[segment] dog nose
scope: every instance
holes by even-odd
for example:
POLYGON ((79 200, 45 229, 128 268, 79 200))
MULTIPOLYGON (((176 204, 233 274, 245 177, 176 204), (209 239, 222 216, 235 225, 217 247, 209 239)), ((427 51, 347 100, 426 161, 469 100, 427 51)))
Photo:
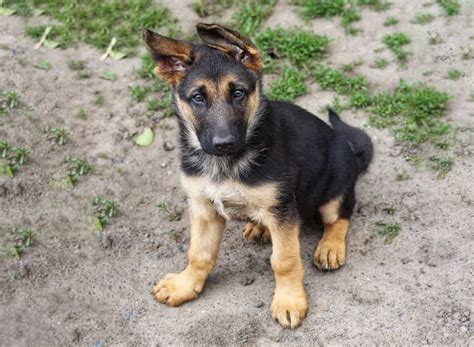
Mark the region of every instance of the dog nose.
POLYGON ((213 137, 212 142, 213 146, 215 150, 221 152, 225 152, 229 151, 233 148, 235 140, 233 135, 229 135, 224 137, 217 136, 213 137))

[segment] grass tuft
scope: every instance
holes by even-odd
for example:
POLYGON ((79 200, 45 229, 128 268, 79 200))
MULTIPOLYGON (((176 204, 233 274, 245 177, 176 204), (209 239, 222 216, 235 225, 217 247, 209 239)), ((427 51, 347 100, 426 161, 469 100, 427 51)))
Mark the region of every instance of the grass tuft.
POLYGON ((383 41, 386 45, 393 53, 397 59, 401 63, 405 63, 408 57, 408 53, 402 49, 403 46, 409 44, 411 41, 407 35, 403 33, 397 32, 392 34, 388 34, 384 36, 383 41))
POLYGON ((231 26, 233 29, 246 36, 253 37, 265 19, 270 15, 275 4, 277 0, 245 0, 233 15, 232 18, 232 22, 231 26))
POLYGON ((167 202, 162 202, 156 205, 156 206, 160 211, 161 212, 165 214, 169 222, 179 221, 181 219, 182 215, 182 210, 179 209, 178 206, 166 201, 167 202))
POLYGON ((306 66, 323 58, 326 54, 328 49, 329 41, 328 37, 315 34, 311 31, 307 31, 296 28, 292 29, 286 29, 279 27, 275 28, 268 28, 254 37, 257 45, 264 56, 264 62, 271 65, 273 59, 277 59, 284 58, 288 59, 290 63, 298 67, 306 66))
POLYGON ((270 85, 268 90, 266 94, 268 98, 272 100, 276 100, 293 101, 296 97, 301 96, 307 93, 307 88, 304 82, 304 73, 297 69, 293 68, 285 67, 280 77, 272 83, 270 85))
POLYGON ((95 216, 95 225, 97 230, 102 231, 107 224, 109 224, 111 219, 117 215, 118 211, 119 204, 115 201, 106 199, 100 196, 96 196, 91 203, 94 208, 95 216))
POLYGON ((379 229, 377 230, 378 234, 385 237, 384 242, 386 244, 391 244, 395 238, 396 237, 398 236, 401 229, 400 225, 396 222, 392 223, 381 221, 376 222, 376 224, 379 229))
MULTIPOLYGON (((44 9, 44 14, 55 19, 57 24, 53 26, 48 38, 60 43, 60 47, 68 47, 78 42, 83 42, 100 49, 106 49, 113 37, 117 37, 117 44, 115 48, 124 50, 128 54, 133 54, 135 48, 141 44, 140 32, 144 28, 167 29, 167 35, 174 36, 178 31, 176 21, 172 19, 168 10, 161 5, 157 5, 151 0, 135 0, 123 1, 119 0, 97 1, 86 1, 66 0, 62 1, 52 0, 31 0, 26 2, 31 11, 36 8, 44 9)), ((39 39, 45 30, 45 26, 29 26, 26 31, 28 36, 39 39)))
POLYGON ((8 249, 8 253, 15 258, 20 259, 24 253, 26 248, 33 246, 35 235, 36 237, 36 232, 32 229, 18 229, 14 228, 14 242, 8 249))
POLYGON ((436 91, 434 88, 421 84, 416 84, 410 85, 402 80, 393 94, 387 93, 381 93, 372 97, 369 121, 373 125, 379 127, 388 127, 393 131, 398 141, 407 141, 415 145, 419 144, 426 141, 433 141, 442 135, 446 134, 449 129, 449 125, 439 119, 446 111, 448 102, 450 98, 446 93, 436 91))
POLYGON ((454 68, 450 68, 448 71, 447 76, 447 78, 453 80, 457 80, 462 77, 463 74, 462 71, 459 70, 454 68))
POLYGON ((87 161, 79 158, 67 155, 64 161, 66 163, 68 172, 66 180, 67 180, 67 184, 71 187, 75 187, 81 176, 82 177, 91 172, 91 167, 87 161))
POLYGON ((360 20, 359 7, 369 7, 377 11, 383 11, 389 8, 391 4, 387 1, 381 0, 293 0, 292 4, 299 6, 299 13, 302 18, 306 20, 317 18, 330 18, 338 16, 341 17, 341 24, 344 28, 347 34, 354 35, 361 30, 352 27, 352 23, 360 20))
POLYGON ((398 24, 398 19, 392 16, 388 16, 384 22, 384 26, 392 26, 398 24))
POLYGON ((389 63, 386 59, 380 58, 379 58, 374 61, 374 66, 379 69, 384 69, 389 63))
POLYGON ((30 150, 29 148, 15 147, 11 146, 8 142, 4 141, 0 141, 0 176, 5 175, 12 177, 17 173, 22 166, 26 164, 29 159, 30 150))
POLYGON ((451 170, 454 165, 454 163, 453 159, 449 158, 441 158, 433 156, 429 158, 431 162, 431 166, 437 173, 437 178, 440 179, 444 179, 451 170))
POLYGON ((459 0, 437 0, 437 3, 442 7, 444 11, 447 16, 451 16, 458 15, 460 12, 460 5, 459 0))
POLYGON ((426 24, 432 22, 435 18, 432 14, 426 13, 421 13, 423 14, 418 14, 415 16, 414 23, 424 25, 422 24, 426 24))
POLYGON ((47 135, 47 139, 53 143, 59 146, 60 146, 64 145, 67 141, 68 137, 70 133, 68 129, 64 128, 58 128, 54 127, 52 128, 48 126, 48 127, 44 128, 47 135))
POLYGON ((446 113, 449 99, 448 95, 423 84, 408 84, 402 80, 393 93, 384 92, 374 95, 369 94, 367 83, 363 76, 349 76, 341 71, 319 64, 312 72, 312 76, 322 89, 334 91, 341 95, 349 96, 349 104, 345 106, 340 105, 338 100, 338 108, 350 107, 355 108, 367 108, 369 112, 369 124, 381 128, 389 128, 394 134, 397 141, 402 142, 406 141, 416 146, 426 141, 435 142, 443 135, 449 131, 449 125, 439 119, 446 113))
POLYGON ((0 116, 7 114, 9 111, 18 107, 20 103, 20 95, 18 92, 12 91, 0 91, 0 116))

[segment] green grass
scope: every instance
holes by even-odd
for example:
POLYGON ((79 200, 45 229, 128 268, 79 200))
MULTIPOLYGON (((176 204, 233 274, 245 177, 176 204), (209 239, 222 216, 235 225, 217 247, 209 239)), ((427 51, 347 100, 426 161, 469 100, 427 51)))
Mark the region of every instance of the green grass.
POLYGON ((449 125, 439 119, 446 113, 449 99, 448 95, 423 84, 411 84, 401 81, 399 86, 391 93, 385 92, 374 95, 369 94, 367 83, 363 76, 350 76, 338 70, 319 64, 312 72, 313 78, 323 90, 330 90, 349 97, 349 103, 345 106, 338 103, 337 107, 341 109, 349 107, 356 108, 366 108, 369 112, 369 124, 381 128, 389 128, 394 134, 397 141, 402 142, 408 142, 415 146, 427 141, 435 142, 449 131, 449 125))
POLYGON ((379 235, 384 236, 384 243, 387 244, 391 244, 395 238, 399 235, 401 229, 400 225, 396 222, 392 223, 383 221, 379 221, 375 223, 378 228, 377 232, 378 232, 379 235))
POLYGON ((64 128, 58 128, 54 127, 52 128, 48 126, 48 127, 44 128, 47 135, 47 139, 53 143, 59 146, 60 146, 64 145, 67 141, 68 137, 70 133, 68 129, 64 128))
POLYGON ((19 229, 15 228, 13 233, 14 235, 14 241, 12 245, 8 249, 8 253, 15 258, 20 259, 24 253, 26 248, 33 246, 35 235, 36 237, 36 232, 32 229, 24 229, 26 228, 19 229))
POLYGON ((263 22, 271 13, 276 0, 244 0, 234 14, 233 14, 230 27, 233 29, 246 36, 253 37, 263 22))
POLYGON ((80 107, 78 112, 76 116, 78 116, 76 117, 82 120, 86 120, 87 118, 88 117, 86 112, 84 108, 82 107, 80 107))
POLYGON ((29 148, 17 147, 12 146, 6 141, 0 141, 0 176, 5 175, 12 177, 17 173, 22 166, 26 164, 29 159, 30 150, 29 148))
POLYGON ((35 63, 33 66, 39 69, 47 71, 50 70, 52 66, 51 63, 46 60, 42 59, 35 63))
POLYGON ((392 16, 388 16, 384 22, 384 25, 387 26, 392 26, 398 24, 399 20, 396 18, 392 16))
POLYGON ((344 64, 341 66, 341 70, 345 72, 351 72, 353 71, 355 67, 360 66, 364 63, 364 60, 361 58, 359 58, 355 60, 348 64, 344 64))
POLYGON ((318 35, 310 31, 306 31, 298 28, 288 29, 279 27, 275 28, 268 28, 261 32, 255 35, 255 39, 256 43, 264 57, 264 62, 268 65, 272 66, 273 59, 280 59, 285 58, 292 64, 297 67, 303 67, 320 60, 326 55, 329 44, 329 40, 327 36, 318 35))
POLYGON ((235 5, 239 1, 235 0, 197 0, 192 3, 192 7, 194 11, 198 14, 198 16, 202 18, 206 17, 210 15, 219 14, 222 10, 227 9, 235 5))
POLYGON ((69 60, 68 62, 68 66, 71 70, 75 71, 79 71, 85 69, 86 65, 86 62, 82 60, 69 60))
POLYGON ((459 0, 437 0, 437 3, 442 7, 444 11, 447 16, 451 16, 458 15, 460 12, 460 5, 459 0))
POLYGON ((342 15, 346 4, 346 0, 302 0, 298 1, 293 1, 293 4, 300 6, 299 13, 303 18, 307 20, 317 18, 324 17, 328 18, 342 15))
POLYGON ((463 74, 462 71, 459 70, 454 68, 450 68, 448 71, 447 76, 447 78, 453 80, 457 80, 462 77, 463 74))
POLYGON ((152 97, 147 100, 147 108, 148 116, 152 116, 156 111, 161 110, 163 113, 164 117, 171 117, 174 113, 172 106, 173 102, 171 89, 168 84, 157 78, 153 71, 155 66, 153 61, 148 54, 142 56, 142 62, 137 74, 140 78, 145 79, 146 86, 139 86, 139 90, 145 90, 147 95, 140 100, 145 100, 151 93, 152 97))
POLYGON ((382 11, 388 9, 390 5, 389 1, 375 0, 294 0, 290 2, 299 7, 299 13, 302 18, 306 20, 317 18, 324 18, 341 17, 341 24, 344 28, 347 34, 353 35, 360 31, 352 26, 352 23, 360 20, 359 8, 366 6, 378 11, 382 11))
POLYGON ((285 67, 280 77, 276 80, 271 83, 266 94, 269 99, 274 100, 278 100, 293 101, 296 97, 301 96, 307 93, 307 88, 304 82, 305 74, 298 69, 294 68, 285 67))
POLYGON ((396 208, 392 206, 388 206, 390 207, 386 207, 382 209, 384 212, 390 215, 394 215, 396 211, 396 208))
POLYGON ((376 11, 384 11, 388 10, 391 6, 391 2, 386 0, 356 0, 356 4, 362 6, 367 6, 376 11))
POLYGON ((208 8, 204 2, 203 0, 196 0, 198 1, 194 1, 191 6, 193 9, 198 15, 198 16, 202 18, 208 16, 212 13, 208 8))
POLYGON ((424 25, 422 24, 426 24, 432 22, 435 18, 432 14, 426 13, 421 13, 423 14, 418 14, 415 16, 414 23, 424 25))
POLYGON ((440 179, 444 179, 451 170, 454 165, 454 163, 453 159, 449 158, 440 158, 435 156, 431 156, 430 158, 432 170, 433 168, 437 173, 437 178, 440 179))
POLYGON ((144 100, 149 93, 149 88, 139 85, 135 85, 137 86, 130 86, 129 89, 132 100, 136 102, 140 102, 144 100))
POLYGON ((0 89, 0 116, 5 115, 11 110, 12 110, 18 107, 20 103, 20 95, 18 92, 14 91, 1 91, 0 89))
MULTIPOLYGON (((56 23, 47 38, 59 42, 61 47, 68 47, 78 42, 83 42, 100 49, 106 49, 113 37, 117 38, 116 49, 123 50, 128 54, 133 54, 136 47, 141 46, 141 29, 146 28, 153 28, 173 37, 178 31, 176 21, 172 19, 168 9, 160 5, 155 4, 152 0, 133 0, 125 1, 119 0, 97 1, 86 1, 66 0, 62 1, 52 0, 21 0, 24 8, 23 14, 31 14, 34 8, 44 9, 44 14, 55 19, 56 23)), ((45 30, 45 26, 29 26, 26 31, 28 36, 39 39, 45 30)), ((7 0, 6 5, 14 4, 18 1, 7 0)))
POLYGON ((372 97, 370 109, 371 114, 369 120, 372 125, 379 127, 387 127, 391 129, 398 141, 406 141, 411 143, 417 145, 426 141, 434 141, 449 131, 449 125, 439 119, 446 113, 449 97, 446 93, 440 92, 431 87, 421 84, 411 84, 401 81, 400 84, 393 93, 381 93, 372 97))
POLYGON ((367 91, 367 83, 364 77, 358 76, 348 76, 341 71, 322 65, 318 65, 312 70, 312 75, 314 79, 320 86, 324 90, 331 90, 336 92, 342 95, 350 95, 357 92, 363 91, 367 91))
POLYGON ((167 202, 162 202, 156 205, 157 208, 166 216, 167 220, 171 222, 180 220, 182 216, 182 211, 175 205, 170 202, 165 201, 167 202))
POLYGON ((361 108, 369 106, 370 102, 370 97, 368 91, 366 79, 361 76, 349 76, 338 70, 322 65, 318 65, 312 70, 312 75, 314 79, 320 86, 324 90, 330 90, 342 95, 348 95, 350 100, 349 105, 350 107, 361 108))
POLYGON ((118 211, 119 205, 116 201, 112 200, 106 199, 100 196, 96 196, 91 203, 94 208, 95 218, 95 225, 97 230, 102 231, 107 224, 109 224, 111 219, 117 215, 118 211))
POLYGON ((389 63, 386 59, 380 58, 379 58, 374 61, 374 66, 379 69, 384 69, 389 63))
POLYGON ((100 76, 101 79, 112 81, 116 81, 118 78, 117 74, 115 72, 108 70, 106 71, 104 71, 100 76))
POLYGON ((76 157, 70 156, 66 156, 64 162, 67 168, 67 174, 66 181, 69 186, 73 188, 77 184, 81 177, 86 175, 91 172, 91 167, 87 161, 76 157))
POLYGON ((411 41, 407 35, 403 33, 397 32, 396 33, 388 34, 384 36, 383 41, 386 45, 392 52, 400 63, 405 63, 408 57, 408 53, 401 48, 411 42, 411 41))
POLYGON ((99 92, 96 96, 96 97, 94 101, 94 105, 99 106, 103 106, 105 103, 105 97, 101 94, 99 92))

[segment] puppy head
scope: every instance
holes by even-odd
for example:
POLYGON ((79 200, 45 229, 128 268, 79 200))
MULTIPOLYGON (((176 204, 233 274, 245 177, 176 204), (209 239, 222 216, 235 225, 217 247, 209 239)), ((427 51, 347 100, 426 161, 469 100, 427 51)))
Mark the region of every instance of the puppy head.
POLYGON ((155 73, 173 87, 176 106, 180 120, 187 130, 190 145, 196 149, 202 149, 209 155, 226 156, 237 155, 243 151, 248 133, 256 121, 262 99, 261 82, 262 59, 256 47, 246 38, 231 30, 215 24, 198 24, 197 31, 204 44, 194 45, 188 42, 170 39, 148 30, 144 30, 144 40, 150 53, 156 64, 155 73))

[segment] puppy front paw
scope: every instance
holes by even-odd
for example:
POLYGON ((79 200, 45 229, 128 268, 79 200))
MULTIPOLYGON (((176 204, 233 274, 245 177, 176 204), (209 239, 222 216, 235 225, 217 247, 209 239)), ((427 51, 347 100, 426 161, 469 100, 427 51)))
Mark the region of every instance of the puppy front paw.
POLYGON ((278 322, 282 327, 294 329, 301 325, 302 320, 306 317, 308 306, 307 296, 303 288, 299 289, 288 286, 284 288, 276 288, 275 293, 271 307, 272 318, 278 322))
POLYGON ((204 282, 200 281, 186 270, 180 273, 168 273, 153 289, 153 294, 157 301, 163 304, 167 304, 171 306, 178 306, 188 301, 195 299, 202 290, 204 282))

